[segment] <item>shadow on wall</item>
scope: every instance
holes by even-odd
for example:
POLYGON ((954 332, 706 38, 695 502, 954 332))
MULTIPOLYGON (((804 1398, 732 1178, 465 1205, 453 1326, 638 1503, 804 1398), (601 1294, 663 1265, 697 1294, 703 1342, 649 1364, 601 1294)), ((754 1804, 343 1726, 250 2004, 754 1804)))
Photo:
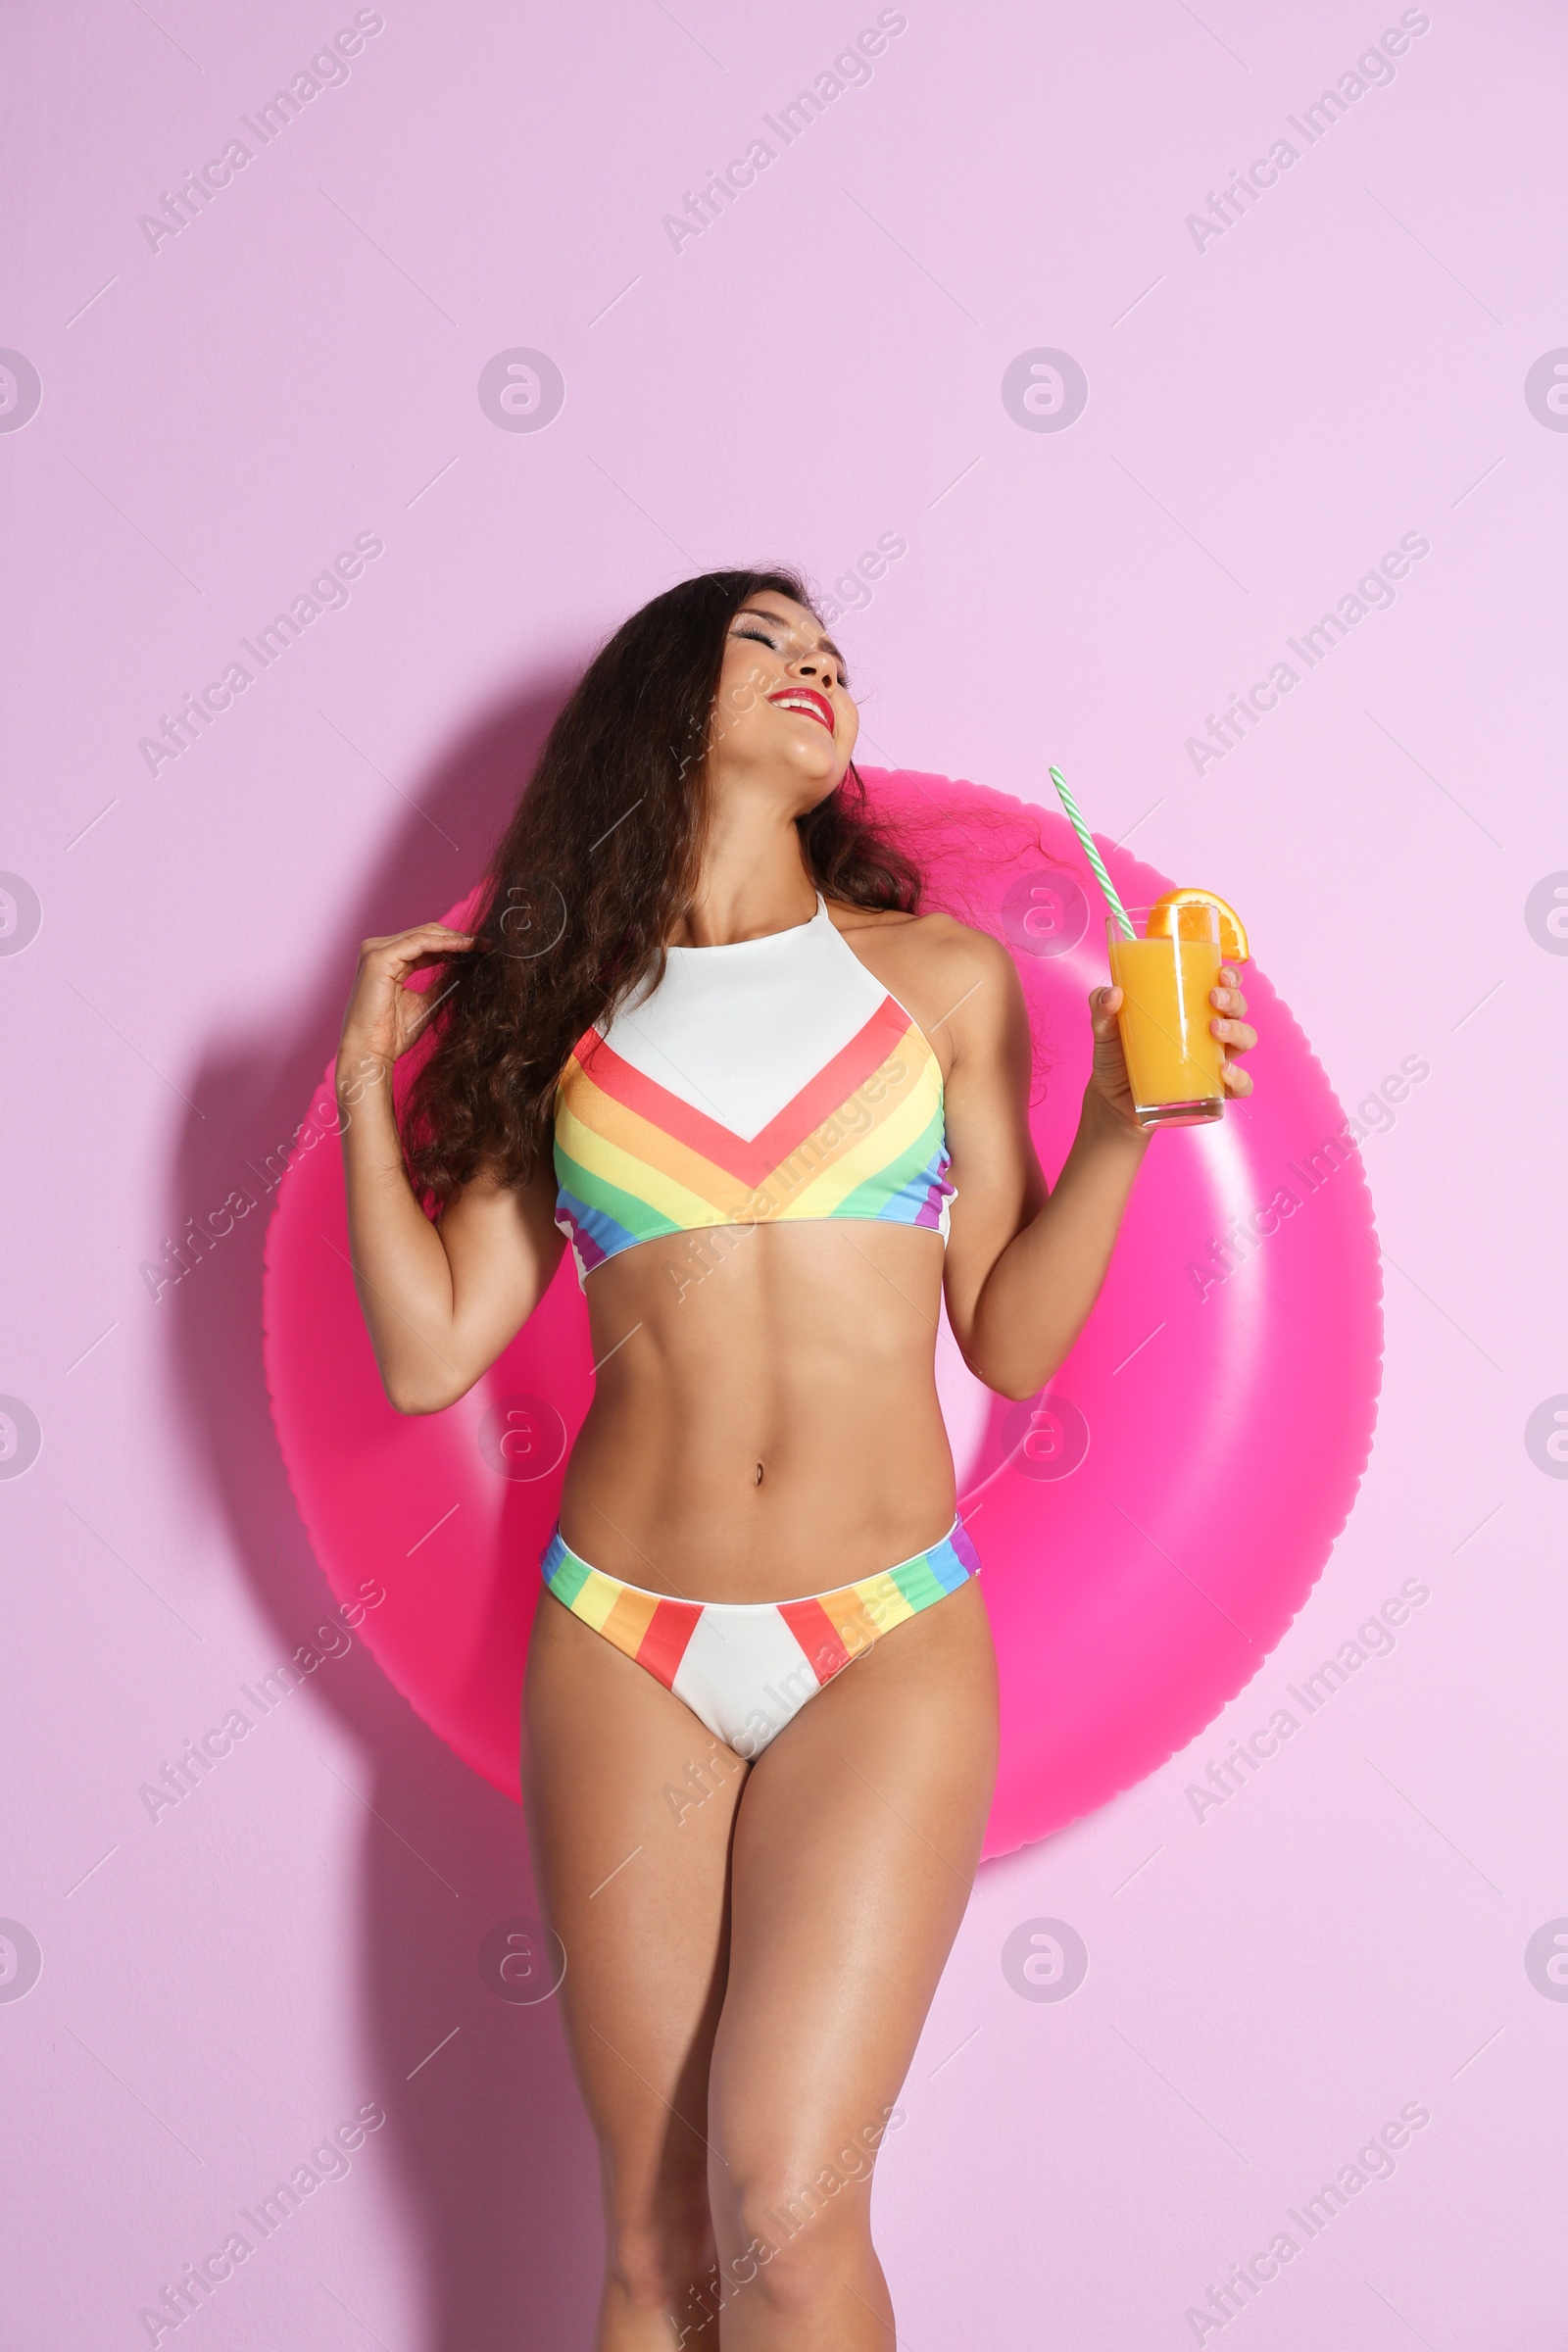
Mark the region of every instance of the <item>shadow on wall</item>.
MULTIPOLYGON (((422 2234, 429 2352, 471 2352, 479 2344, 587 2341, 602 2262, 597 2161, 568 2067, 554 2001, 516 2007, 485 1987, 479 1946, 499 1922, 536 1914, 521 1812, 460 1764, 386 1682, 362 1642, 312 1675, 305 1705, 329 1707, 363 1753, 355 1785, 366 1793, 359 1962, 370 2076, 362 2092, 386 2107, 385 2163, 398 2167, 413 2227, 422 2234)), ((389 839, 340 935, 321 944, 303 1011, 286 1035, 270 1029, 211 1048, 201 1062, 170 1184, 172 1234, 242 1186, 257 1194, 307 1106, 337 1037, 360 939, 441 916, 478 878, 572 680, 553 674, 514 694, 463 737, 414 796, 418 808, 389 839)), ((213 1495, 283 1658, 337 1612, 300 1522, 272 1431, 262 1368, 261 1256, 272 1194, 162 1298, 193 1470, 213 1495)), ((368 2318, 378 2308, 368 2280, 354 2299, 368 2318)))

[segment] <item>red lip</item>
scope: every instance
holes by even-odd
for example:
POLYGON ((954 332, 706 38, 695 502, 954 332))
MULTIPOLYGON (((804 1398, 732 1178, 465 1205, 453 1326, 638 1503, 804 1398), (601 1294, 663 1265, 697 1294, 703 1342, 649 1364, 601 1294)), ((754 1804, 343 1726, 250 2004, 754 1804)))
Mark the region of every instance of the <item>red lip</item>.
POLYGON ((772 704, 788 703, 803 706, 825 726, 830 735, 836 733, 836 721, 832 705, 826 697, 815 690, 801 685, 777 690, 766 698, 772 704))

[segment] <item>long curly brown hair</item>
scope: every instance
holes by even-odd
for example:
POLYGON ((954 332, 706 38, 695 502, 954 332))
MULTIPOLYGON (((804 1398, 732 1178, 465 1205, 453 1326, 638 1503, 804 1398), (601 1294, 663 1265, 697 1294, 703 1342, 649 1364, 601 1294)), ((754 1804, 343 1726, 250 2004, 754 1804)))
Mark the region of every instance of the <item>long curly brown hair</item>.
MULTIPOLYGON (((411 1179, 428 1207, 443 1207, 481 1168, 503 1183, 526 1182, 551 1145, 557 1083, 574 1045, 652 972, 662 978, 666 943, 694 902, 710 809, 707 760, 729 622, 740 608, 767 589, 815 610, 800 577, 783 569, 711 571, 669 588, 629 617, 595 656, 558 717, 488 866, 469 924, 475 945, 434 971, 430 992, 438 1002, 401 1109, 400 1126, 411 1179)), ((867 907, 920 910, 920 868, 869 816, 862 779, 852 764, 839 788, 798 822, 805 869, 823 895, 867 907)))

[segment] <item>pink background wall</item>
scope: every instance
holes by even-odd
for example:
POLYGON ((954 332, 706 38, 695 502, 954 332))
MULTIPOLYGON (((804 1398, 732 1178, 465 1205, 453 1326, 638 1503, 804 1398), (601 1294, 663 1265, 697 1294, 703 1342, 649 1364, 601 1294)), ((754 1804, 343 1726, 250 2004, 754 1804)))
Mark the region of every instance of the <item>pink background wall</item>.
POLYGON ((1430 1069, 1362 1151, 1387 1254, 1387 1380, 1370 1473, 1319 1588, 1281 1648, 1193 1748, 1091 1821, 984 1871, 879 2171, 880 2230, 908 2343, 1319 2346, 1546 2349, 1564 2329, 1562 2103, 1568 2060, 1560 1641, 1567 1470, 1560 1112, 1568 931, 1561 733, 1568 337, 1560 239, 1568 31, 1547 5, 996 7, 912 0, 868 70, 787 146, 765 125, 879 18, 877 8, 385 6, 346 68, 265 144, 246 124, 357 12, 117 3, 8 13, 4 150, 20 220, 1 318, 0 475, 25 558, 5 589, 8 812, 0 858, 0 1031, 14 1160, 0 1377, 14 1437, 2 1479, 6 1821, 0 1938, 8 2333, 74 2352, 147 2341, 139 2311, 240 2228, 256 2249, 178 2333, 217 2348, 582 2344, 599 2262, 595 2172, 552 2007, 501 1999, 480 1956, 534 1902, 518 1814, 444 1752, 350 1640, 183 1800, 151 1818, 139 1792, 327 1614, 270 1432, 259 1358, 260 1218, 156 1298, 140 1269, 289 1136, 333 1040, 359 936, 438 912, 473 879, 531 745, 600 633, 669 580, 717 563, 795 559, 840 603, 871 757, 1040 796, 1056 760, 1103 832, 1232 898, 1349 1109, 1414 1055, 1430 1069), (364 533, 383 550, 266 671, 239 650, 364 533), (1429 550, 1311 670, 1285 649, 1409 533, 1429 550), (477 387, 518 348, 559 368, 565 403, 543 431, 502 429, 477 387), (1411 1579, 1425 1595, 1393 1640, 1309 1715, 1288 1695, 1411 1579), (268 2239, 237 2217, 363 2112, 383 2120, 268 2239), (1029 430, 1002 391, 1044 349, 1078 363, 1088 406, 1062 429, 1029 430), (1083 1939, 1088 1973, 1063 2000, 1023 1998, 1012 1939, 1049 1918, 1083 1939), (1290 2218, 1401 2112, 1428 2118, 1314 2235, 1290 2218), (662 219, 759 137, 780 151, 716 220, 677 242, 662 219), (174 760, 138 746, 236 659, 254 678, 174 760), (1282 659, 1299 682, 1219 760, 1188 745, 1282 659), (175 235, 139 222, 235 137, 253 154, 175 235), (1201 1814, 1192 1790, 1282 1705, 1298 1735, 1201 1814), (1291 123, 1394 26, 1396 57, 1311 140, 1291 123), (1189 221, 1280 138, 1298 158, 1213 235, 1189 221), (1208 2290, 1286 2230, 1299 2248, 1240 2313, 1208 2290), (892 537, 907 549, 869 582, 856 563, 892 537))

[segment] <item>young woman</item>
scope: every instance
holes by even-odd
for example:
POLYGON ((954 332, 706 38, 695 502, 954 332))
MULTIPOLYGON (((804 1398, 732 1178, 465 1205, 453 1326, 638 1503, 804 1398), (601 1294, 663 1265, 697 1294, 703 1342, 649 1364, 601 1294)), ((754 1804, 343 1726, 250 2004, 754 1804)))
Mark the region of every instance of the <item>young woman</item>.
MULTIPOLYGON (((527 1658, 524 1774, 533 1855, 550 1920, 566 1948, 563 2021, 601 2152, 608 2251, 598 2351, 887 2352, 893 2312, 868 2229, 871 2171, 972 1885, 998 1753, 995 1658, 933 1378, 940 1302, 972 1372, 1007 1398, 1032 1396, 1063 1360, 1095 1301, 1148 1140, 1133 1114, 1110 989, 1092 991, 1093 1067, 1073 1147, 1050 1196, 1026 1123, 1032 1050, 1021 986, 1000 943, 919 904, 918 871, 868 820, 852 759, 858 724, 842 659, 793 574, 729 571, 686 581, 634 614, 596 657, 559 718, 493 861, 474 934, 431 924, 363 944, 338 1059, 356 1281, 388 1396, 405 1413, 442 1410, 479 1380, 543 1298, 569 1240, 585 1294, 598 1382, 567 1473, 527 1658), (388 1079, 394 1061, 432 1019, 436 1037, 397 1125, 388 1079)), ((1251 1089, 1229 1055, 1256 1042, 1230 968, 1211 996, 1231 1092, 1251 1089)))

